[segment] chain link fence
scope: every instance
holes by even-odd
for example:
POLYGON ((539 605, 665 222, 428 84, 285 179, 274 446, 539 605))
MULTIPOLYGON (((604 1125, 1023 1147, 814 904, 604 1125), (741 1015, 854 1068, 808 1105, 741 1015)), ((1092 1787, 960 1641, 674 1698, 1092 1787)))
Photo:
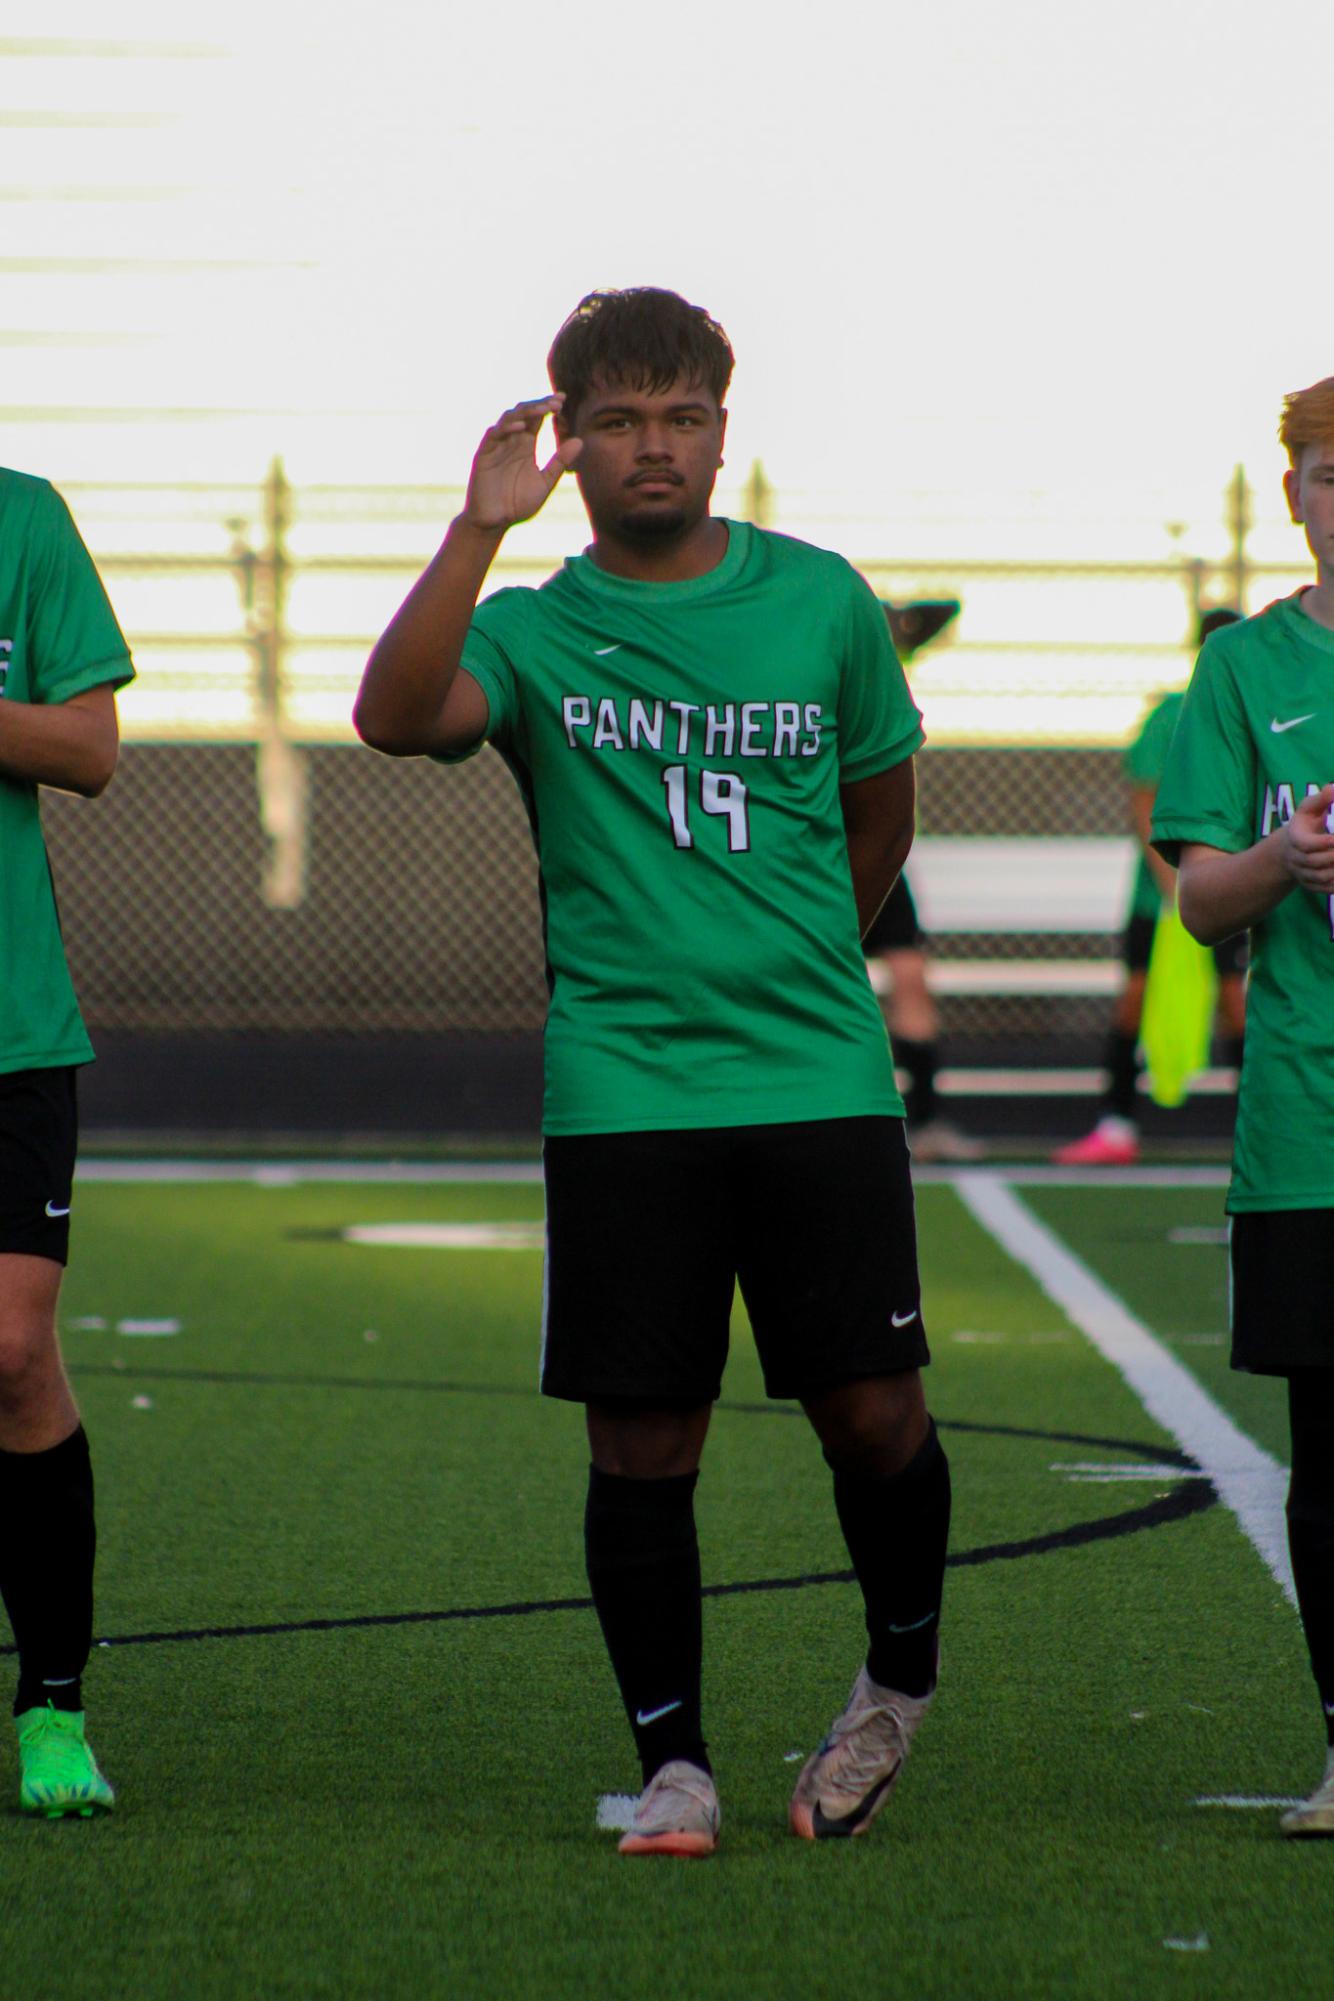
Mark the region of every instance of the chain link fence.
MULTIPOLYGON (((125 745, 115 786, 96 804, 48 794, 45 820, 70 955, 90 1028, 133 1035, 523 1036, 540 1031, 546 1000, 537 876, 526 819, 511 778, 489 750, 457 770, 374 756, 352 740, 349 709, 365 653, 458 505, 457 492, 291 488, 276 465, 261 488, 66 488, 132 642, 141 679, 122 701, 125 745)), ((1252 608, 1300 581, 1300 565, 1247 559, 1248 515, 1233 496, 1236 534, 1206 558, 1173 552, 1107 561, 866 554, 867 530, 774 514, 773 494, 752 476, 750 491, 722 497, 725 512, 744 513, 762 496, 771 524, 847 550, 885 599, 957 595, 965 607, 954 631, 914 663, 913 682, 932 739, 919 764, 922 880, 949 843, 977 842, 975 909, 932 930, 944 1025, 957 1061, 1090 1059, 1104 1028, 1120 918, 1107 869, 1130 864, 1120 750, 1154 694, 1186 679, 1188 635, 1199 605, 1245 594, 1252 608), (1044 904, 1047 859, 1060 851, 1078 874, 1081 856, 1105 886, 1055 921, 1044 904), (999 869, 1031 882, 1031 914, 987 921, 999 869)), ((584 539, 576 498, 562 490, 544 516, 507 542, 502 582, 538 581, 584 539)))

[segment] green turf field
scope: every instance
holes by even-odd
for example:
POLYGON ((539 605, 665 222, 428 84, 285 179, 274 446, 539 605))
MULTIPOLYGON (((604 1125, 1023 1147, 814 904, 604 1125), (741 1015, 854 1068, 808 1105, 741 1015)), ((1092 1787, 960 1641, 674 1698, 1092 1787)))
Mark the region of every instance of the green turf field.
MULTIPOLYGON (((97 1650, 87 1678, 90 1734, 121 1803, 105 1822, 34 1823, 0 1812, 4 1996, 182 1996, 741 1997, 1310 1996, 1334 1986, 1334 1844, 1283 1844, 1272 1808, 1197 1805, 1202 1798, 1292 1797, 1311 1788, 1323 1755, 1297 1618, 1254 1548, 1113 1368, 982 1228, 945 1180, 919 1189, 933 1403, 954 1470, 955 1513, 941 1694, 895 1800, 864 1841, 811 1848, 785 1831, 794 1767, 842 1704, 860 1656, 860 1620, 818 1450, 799 1416, 766 1404, 741 1319, 698 1503, 706 1582, 706 1716, 725 1815, 719 1855, 705 1864, 623 1860, 595 1823, 599 1797, 632 1789, 636 1767, 581 1572, 585 1452, 578 1413, 535 1395, 541 1259, 535 1250, 365 1244, 342 1234, 358 1224, 499 1224, 531 1244, 542 1194, 528 1182, 315 1182, 270 1169, 264 1181, 80 1182, 63 1335, 96 1456, 101 1532, 97 1650)), ((1227 1374, 1219 1189, 1114 1186, 1039 1186, 1023 1198, 1266 1448, 1283 1453, 1274 1388, 1227 1374)))

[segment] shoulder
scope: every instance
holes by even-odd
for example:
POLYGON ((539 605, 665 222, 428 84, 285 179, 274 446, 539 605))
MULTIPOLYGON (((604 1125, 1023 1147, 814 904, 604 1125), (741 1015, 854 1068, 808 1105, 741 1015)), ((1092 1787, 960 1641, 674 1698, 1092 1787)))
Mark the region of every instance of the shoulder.
POLYGON ((836 552, 798 538, 746 524, 740 524, 753 542, 757 557, 773 568, 799 572, 808 578, 823 577, 848 587, 857 586, 870 590, 861 575, 848 560, 836 552))
POLYGON ((530 587, 510 586, 493 592, 478 604, 471 622, 473 627, 493 636, 524 629, 532 616, 534 604, 542 593, 530 587))
POLYGON ((1298 593, 1272 601, 1258 613, 1215 630, 1206 639, 1198 657, 1197 670, 1240 672, 1286 650, 1292 638, 1292 618, 1302 618, 1298 593))
POLYGON ((797 538, 746 525, 752 541, 751 575, 760 574, 799 593, 805 602, 823 607, 828 615, 839 616, 859 627, 864 623, 889 630, 883 606, 862 573, 841 554, 797 538))
POLYGON ((25 523, 40 524, 56 520, 69 520, 68 510, 60 495, 47 479, 5 467, 0 467, 0 510, 11 533, 25 523))

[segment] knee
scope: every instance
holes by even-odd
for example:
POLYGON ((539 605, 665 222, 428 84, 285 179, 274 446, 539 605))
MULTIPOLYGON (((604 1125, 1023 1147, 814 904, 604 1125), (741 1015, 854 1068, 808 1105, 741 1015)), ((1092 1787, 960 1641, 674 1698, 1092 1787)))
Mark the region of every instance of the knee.
POLYGON ((867 1478, 889 1478, 903 1470, 915 1456, 928 1435, 930 1423, 918 1374, 851 1384, 808 1406, 808 1411, 820 1439, 826 1460, 833 1470, 867 1478))
POLYGON ((42 1397, 49 1382, 58 1378, 59 1370, 54 1328, 21 1315, 0 1315, 0 1413, 8 1414, 25 1410, 42 1397))

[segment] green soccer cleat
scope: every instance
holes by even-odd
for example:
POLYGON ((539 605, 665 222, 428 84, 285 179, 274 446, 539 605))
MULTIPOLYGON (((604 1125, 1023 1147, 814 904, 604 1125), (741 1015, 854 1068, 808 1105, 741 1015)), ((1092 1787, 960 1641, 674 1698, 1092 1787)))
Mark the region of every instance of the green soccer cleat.
POLYGON ((24 1711, 16 1717, 21 1771, 20 1806, 21 1812, 55 1819, 70 1815, 86 1817, 112 1809, 115 1793, 104 1778, 84 1737, 84 1712, 62 1711, 49 1704, 24 1711))

